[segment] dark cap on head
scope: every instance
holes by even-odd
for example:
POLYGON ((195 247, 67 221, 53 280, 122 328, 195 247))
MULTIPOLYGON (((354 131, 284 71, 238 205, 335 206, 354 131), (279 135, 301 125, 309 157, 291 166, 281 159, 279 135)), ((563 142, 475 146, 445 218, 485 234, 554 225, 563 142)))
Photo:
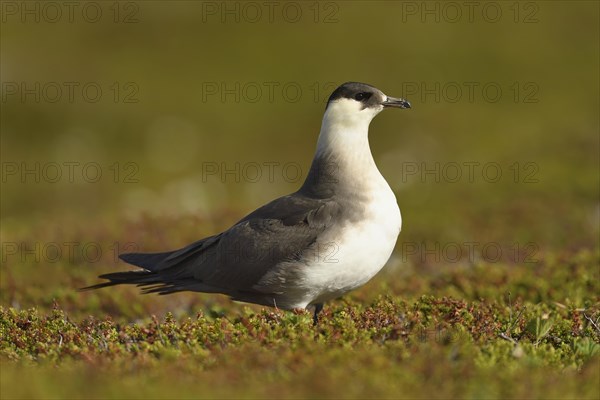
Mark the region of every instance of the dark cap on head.
POLYGON ((332 102, 342 98, 350 99, 361 102, 363 105, 363 109, 371 107, 381 106, 386 107, 409 108, 411 107, 410 103, 404 99, 388 97, 380 90, 368 84, 357 82, 346 82, 333 91, 328 100, 327 107, 332 102))

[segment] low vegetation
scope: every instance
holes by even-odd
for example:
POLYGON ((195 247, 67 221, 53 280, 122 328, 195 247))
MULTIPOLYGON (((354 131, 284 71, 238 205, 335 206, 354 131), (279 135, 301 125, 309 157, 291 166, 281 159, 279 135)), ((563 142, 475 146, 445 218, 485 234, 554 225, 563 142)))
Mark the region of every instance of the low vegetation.
POLYGON ((416 271, 407 264, 401 271, 392 267, 364 288, 343 299, 327 305, 317 326, 313 326, 311 315, 306 311, 289 312, 235 303, 219 296, 188 294, 165 297, 139 295, 134 288, 120 288, 79 294, 67 289, 46 303, 36 297, 40 292, 34 287, 12 292, 12 300, 3 282, 2 303, 14 305, 0 307, 0 354, 2 361, 2 398, 54 398, 99 397, 172 398, 191 397, 258 398, 338 397, 373 398, 598 398, 600 366, 600 318, 598 266, 599 251, 582 250, 567 256, 547 254, 534 266, 482 263, 416 271), (36 303, 41 306, 26 308, 17 304, 36 303))

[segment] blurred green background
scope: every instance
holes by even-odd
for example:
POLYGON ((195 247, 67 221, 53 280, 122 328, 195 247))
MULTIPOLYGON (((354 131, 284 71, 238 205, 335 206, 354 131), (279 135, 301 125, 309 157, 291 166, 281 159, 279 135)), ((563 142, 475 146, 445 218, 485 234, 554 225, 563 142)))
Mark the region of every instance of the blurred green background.
POLYGON ((454 11, 434 2, 425 7, 416 2, 374 2, 298 3, 292 8, 282 6, 252 8, 237 2, 159 2, 99 3, 102 16, 95 24, 83 18, 94 10, 75 6, 72 24, 65 8, 59 22, 51 23, 53 11, 39 4, 39 15, 4 14, 2 33, 2 162, 61 164, 63 177, 53 184, 43 177, 38 185, 29 174, 24 182, 15 174, 3 179, 2 213, 5 226, 28 224, 65 214, 91 220, 100 215, 115 219, 132 217, 146 211, 154 215, 192 213, 209 215, 218 208, 230 207, 243 212, 299 186, 284 180, 281 168, 275 168, 275 181, 236 182, 230 174, 224 182, 213 175, 202 181, 202 166, 208 163, 297 163, 305 173, 311 159, 326 98, 338 84, 351 79, 371 83, 391 95, 406 95, 415 106, 410 112, 384 113, 372 124, 371 141, 376 161, 396 192, 405 216, 405 235, 417 230, 437 235, 451 229, 468 233, 473 219, 484 215, 492 229, 498 218, 518 229, 524 216, 541 237, 560 243, 585 236, 598 211, 598 5, 593 2, 539 2, 535 8, 498 3, 503 16, 495 23, 485 21, 484 7, 475 8, 472 24, 465 8, 461 20, 451 23, 454 11), (487 184, 476 175, 475 183, 438 184, 402 178, 402 163, 469 162, 500 162, 504 177, 499 184, 487 184), (76 185, 68 182, 66 162, 99 163, 103 176, 98 183, 85 184, 82 167, 74 167, 76 185), (509 165, 536 162, 538 183, 511 184, 509 165), (498 103, 486 100, 483 86, 488 82, 503 89, 498 103), (406 4, 440 10, 432 15, 410 14, 406 4), (89 97, 95 97, 95 86, 103 90, 96 103, 85 100, 85 84, 92 84, 89 97), (40 84, 40 99, 20 88, 12 95, 13 83, 34 91, 36 82, 40 84), (473 101, 468 99, 466 82, 476 82, 473 101), (439 85, 440 102, 424 91, 439 85), (215 84, 237 92, 211 94, 215 84), (526 209, 523 216, 505 212, 514 207, 526 209), (63 94, 55 100, 53 84, 62 87, 63 94), (129 171, 138 183, 123 183, 129 171), (66 85, 75 83, 72 103, 66 85), (122 174, 115 183, 114 162, 122 174), (417 95, 402 92, 419 86, 417 95), (464 90, 461 96, 455 96, 456 84, 464 90), (129 161, 137 166, 135 171, 125 169, 129 161), (272 102, 267 84, 274 85, 272 102), (515 24, 515 7, 521 11, 515 24))
MULTIPOLYGON (((71 8, 38 2, 5 2, 2 7, 2 256, 3 288, 5 303, 18 301, 20 286, 57 272, 57 264, 66 264, 69 277, 77 276, 81 284, 92 283, 96 272, 114 268, 115 254, 126 249, 157 251, 178 247, 230 225, 255 207, 297 188, 309 169, 327 96, 338 85, 349 80, 369 82, 390 95, 407 97, 413 104, 411 111, 386 111, 372 122, 370 138, 374 158, 396 194, 403 216, 403 229, 391 265, 441 268, 455 256, 426 255, 426 249, 442 249, 447 244, 480 243, 474 252, 482 258, 482 243, 501 245, 503 261, 523 262, 528 254, 539 260, 546 252, 595 247, 599 231, 598 3, 562 1, 513 3, 483 3, 473 9, 459 4, 408 2, 245 3, 152 1, 77 3, 71 8), (102 262, 88 262, 95 270, 73 268, 72 247, 77 261, 98 261, 93 250, 102 252, 102 262), (34 275, 22 264, 34 264, 34 275)), ((65 281, 46 280, 47 290, 61 289, 65 281)), ((463 254, 459 262, 478 261, 463 254)))
MULTIPOLYGON (((171 311, 177 318, 203 311, 210 315, 244 316, 250 311, 219 296, 186 293, 167 297, 141 296, 134 287, 82 293, 74 289, 98 282, 97 274, 129 267, 116 260, 119 252, 135 250, 156 251, 173 249, 222 230, 270 199, 297 190, 310 165, 327 97, 335 87, 348 80, 370 83, 391 96, 405 96, 414 108, 384 112, 371 123, 370 144, 377 164, 395 192, 403 217, 403 228, 388 268, 366 287, 350 295, 351 304, 367 304, 382 293, 411 303, 421 295, 450 296, 467 301, 489 300, 503 305, 510 291, 513 300, 546 307, 556 301, 568 317, 598 302, 598 242, 600 218, 599 127, 599 2, 589 1, 488 2, 353 1, 343 2, 259 2, 129 1, 72 2, 4 1, 0 3, 1 147, 1 229, 0 306, 21 309, 34 307, 47 315, 56 304, 76 319, 109 316, 124 325, 171 311)), ((134 395, 148 370, 142 355, 140 376, 128 374, 134 383, 127 391, 97 381, 94 362, 72 382, 95 382, 100 396, 134 395)), ((11 382, 13 392, 34 396, 64 393, 51 372, 34 389, 10 376, 26 376, 16 367, 2 382, 11 382)), ((396 360, 383 355, 371 370, 377 372, 396 360)), ((129 371, 128 354, 124 355, 114 375, 129 371)), ((476 385, 471 397, 483 397, 487 381, 476 385)), ((288 382, 295 374, 276 372, 271 379, 288 382)), ((419 354, 425 371, 438 362, 419 354)), ((72 396, 81 396, 87 389, 68 386, 72 396)), ((218 353, 210 353, 216 365, 227 358, 218 353)), ((500 340, 510 358, 512 344, 500 340)), ((526 374, 522 393, 531 394, 526 374)), ((451 360, 444 347, 434 353, 451 360)), ((511 298, 503 312, 512 317, 511 298)), ((311 355, 308 362, 319 364, 319 354, 311 355)), ((114 365, 100 360, 104 373, 114 365)), ((418 380, 416 394, 428 383, 418 380)), ((331 355, 331 365, 345 366, 331 355)), ((220 382, 236 381, 225 373, 220 382)), ((443 374, 431 378, 440 385, 443 374)), ((310 390, 310 381, 297 384, 310 390)), ((333 312, 342 315, 337 301, 333 312)))

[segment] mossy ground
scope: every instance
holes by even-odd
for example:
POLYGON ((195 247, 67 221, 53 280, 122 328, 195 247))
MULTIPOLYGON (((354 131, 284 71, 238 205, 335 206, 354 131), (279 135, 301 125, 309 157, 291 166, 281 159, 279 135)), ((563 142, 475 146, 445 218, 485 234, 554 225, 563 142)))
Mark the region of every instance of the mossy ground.
POLYGON ((389 267, 365 287, 340 300, 327 304, 316 327, 308 311, 288 312, 231 302, 222 296, 191 294, 168 296, 141 296, 135 288, 127 287, 80 293, 73 289, 83 285, 82 270, 89 276, 91 270, 64 263, 55 264, 56 277, 35 275, 35 262, 11 277, 2 281, 2 304, 14 305, 0 307, 0 346, 3 398, 178 398, 182 397, 231 398, 296 398, 301 397, 368 398, 599 398, 600 352, 599 249, 563 254, 547 254, 531 265, 485 262, 420 269, 409 263, 389 267), (45 279, 48 286, 66 285, 48 296, 41 288, 45 279), (19 284, 29 274, 30 286, 19 284))

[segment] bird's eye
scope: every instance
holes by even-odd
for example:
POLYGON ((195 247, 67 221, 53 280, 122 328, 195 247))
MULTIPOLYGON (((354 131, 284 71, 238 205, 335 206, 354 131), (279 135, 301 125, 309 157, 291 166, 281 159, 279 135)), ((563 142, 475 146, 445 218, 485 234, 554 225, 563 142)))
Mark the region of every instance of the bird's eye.
POLYGON ((370 93, 362 92, 355 95, 355 99, 358 101, 361 101, 369 98, 371 95, 370 93))

